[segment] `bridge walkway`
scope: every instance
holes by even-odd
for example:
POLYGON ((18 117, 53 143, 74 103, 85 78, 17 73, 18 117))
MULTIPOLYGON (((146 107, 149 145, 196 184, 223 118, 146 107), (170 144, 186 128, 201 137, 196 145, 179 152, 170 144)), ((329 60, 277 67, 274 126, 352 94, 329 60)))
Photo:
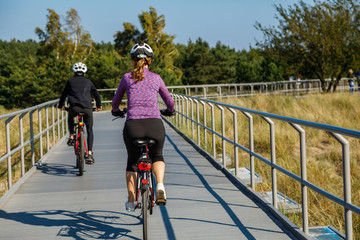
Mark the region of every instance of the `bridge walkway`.
MULTIPOLYGON (((94 113, 95 118, 94 135, 95 133, 94 154, 96 161, 95 165, 86 165, 84 176, 77 176, 73 149, 67 146, 65 141, 52 153, 47 160, 6 202, 0 209, 0 239, 142 239, 141 221, 137 217, 141 212, 127 213, 124 206, 127 196, 127 192, 125 183, 126 151, 122 137, 123 119, 113 120, 109 112, 94 113)), ((168 202, 167 206, 155 206, 153 215, 149 217, 149 231, 150 239, 294 239, 285 227, 229 181, 222 172, 218 170, 167 124, 165 124, 167 134, 164 151, 166 166, 165 184, 168 202)))

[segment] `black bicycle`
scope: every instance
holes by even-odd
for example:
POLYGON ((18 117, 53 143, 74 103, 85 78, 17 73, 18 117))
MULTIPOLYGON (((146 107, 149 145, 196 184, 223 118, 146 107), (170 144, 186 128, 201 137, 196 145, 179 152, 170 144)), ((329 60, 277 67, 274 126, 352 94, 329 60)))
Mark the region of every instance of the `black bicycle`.
MULTIPOLYGON (((152 215, 155 201, 154 198, 154 175, 152 169, 152 161, 149 155, 149 147, 155 144, 155 140, 151 139, 137 139, 133 141, 134 145, 140 148, 141 153, 137 163, 138 168, 137 173, 137 183, 135 193, 135 200, 136 202, 135 209, 141 209, 141 213, 138 217, 139 219, 142 215, 143 229, 143 238, 144 240, 148 239, 148 213, 152 215)), ((114 112, 112 111, 113 115, 121 118, 125 117, 127 109, 125 107, 123 111, 114 112)), ((161 114, 165 116, 172 116, 175 114, 166 110, 160 110, 161 114)), ((157 205, 166 205, 166 199, 157 199, 156 202, 157 205)))
POLYGON ((152 161, 149 156, 149 148, 156 142, 152 139, 137 139, 132 143, 141 148, 141 154, 137 164, 138 165, 137 178, 136 193, 135 191, 136 196, 135 200, 136 202, 135 209, 139 208, 141 209, 141 213, 138 218, 142 216, 143 228, 143 239, 148 239, 148 221, 147 223, 148 215, 148 211, 151 216, 153 212, 154 202, 154 178, 152 170, 152 161), (141 195, 141 201, 139 200, 141 195))
MULTIPOLYGON (((80 112, 76 117, 76 119, 74 122, 74 129, 75 137, 74 150, 76 157, 76 168, 79 169, 79 176, 82 176, 84 172, 85 160, 85 156, 88 152, 88 150, 86 144, 86 140, 84 130, 84 122, 83 118, 85 114, 80 112)), ((69 108, 65 108, 66 111, 69 111, 69 108)), ((94 107, 92 111, 96 110, 94 107)))

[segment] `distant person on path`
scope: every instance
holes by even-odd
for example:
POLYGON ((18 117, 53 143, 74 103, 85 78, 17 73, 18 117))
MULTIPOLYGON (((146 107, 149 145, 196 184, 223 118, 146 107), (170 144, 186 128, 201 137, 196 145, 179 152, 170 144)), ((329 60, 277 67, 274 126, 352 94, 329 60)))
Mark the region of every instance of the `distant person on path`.
POLYGON ((350 92, 354 92, 355 87, 354 80, 353 79, 349 80, 350 82, 350 92))
POLYGON ((74 73, 74 77, 68 80, 59 101, 58 108, 64 109, 64 103, 67 96, 70 106, 69 108, 68 123, 70 135, 67 143, 69 146, 73 146, 75 142, 74 129, 74 119, 80 112, 85 113, 84 120, 86 126, 87 134, 87 143, 88 153, 85 157, 87 164, 92 164, 95 162, 92 149, 93 145, 94 138, 93 131, 93 124, 92 101, 91 96, 95 98, 96 104, 96 112, 102 109, 100 96, 97 90, 92 81, 84 77, 87 70, 86 64, 79 62, 74 64, 73 69, 74 73))
POLYGON ((127 160, 126 177, 128 193, 128 200, 125 204, 126 209, 130 212, 135 211, 135 187, 137 176, 137 161, 140 156, 140 149, 132 143, 134 140, 140 138, 149 138, 155 140, 155 144, 149 148, 149 154, 153 164, 153 171, 157 182, 156 191, 156 199, 166 201, 166 195, 164 185, 165 162, 163 156, 163 147, 165 139, 165 129, 160 114, 157 97, 159 93, 168 108, 165 111, 169 114, 174 113, 174 103, 160 75, 154 73, 149 71, 149 67, 151 63, 153 55, 153 51, 149 45, 145 43, 137 43, 132 48, 130 54, 133 61, 134 67, 133 71, 124 75, 120 83, 112 102, 112 115, 117 116, 119 112, 119 106, 125 93, 127 94, 127 117, 123 131, 123 137, 127 150, 128 156, 127 160))
POLYGON ((354 92, 355 90, 355 85, 353 71, 351 68, 349 71, 349 80, 348 80, 350 88, 350 92, 354 92))

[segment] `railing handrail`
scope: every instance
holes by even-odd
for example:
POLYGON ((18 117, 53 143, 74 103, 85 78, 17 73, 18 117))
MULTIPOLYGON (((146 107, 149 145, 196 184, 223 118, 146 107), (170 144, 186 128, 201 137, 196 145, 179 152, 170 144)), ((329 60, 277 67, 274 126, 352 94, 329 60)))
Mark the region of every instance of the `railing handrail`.
POLYGON ((0 115, 0 120, 9 118, 14 117, 23 113, 26 113, 30 111, 36 110, 40 108, 58 103, 59 100, 57 99, 55 100, 53 100, 43 103, 37 105, 24 109, 15 112, 7 113, 9 114, 0 115))
MULTIPOLYGON (((289 81, 291 80, 281 81, 261 82, 238 83, 233 83, 217 84, 213 84, 193 85, 181 85, 171 86, 167 86, 168 89, 173 89, 190 88, 194 88, 211 87, 215 87, 238 86, 257 85, 266 85, 279 84, 283 84, 294 83, 292 84, 301 83, 306 83, 313 82, 320 83, 320 80, 316 79, 306 79, 304 80, 297 80, 289 81)), ((105 89, 98 89, 98 91, 115 91, 118 89, 116 88, 109 88, 105 89)))
POLYGON ((360 131, 339 127, 331 125, 318 123, 284 116, 268 113, 250 109, 237 106, 229 104, 219 102, 208 99, 203 99, 198 97, 190 96, 183 94, 177 94, 175 95, 183 96, 189 98, 208 102, 225 107, 239 110, 239 111, 251 113, 262 117, 267 117, 278 120, 285 121, 289 123, 297 124, 303 126, 315 128, 330 132, 338 133, 344 135, 360 139, 360 131))

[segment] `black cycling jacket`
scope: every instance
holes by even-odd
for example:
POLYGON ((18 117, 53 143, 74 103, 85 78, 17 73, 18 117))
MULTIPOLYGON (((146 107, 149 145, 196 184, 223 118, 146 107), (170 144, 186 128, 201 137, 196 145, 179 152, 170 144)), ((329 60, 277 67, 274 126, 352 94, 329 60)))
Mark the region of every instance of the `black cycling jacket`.
POLYGON ((91 96, 95 98, 97 108, 101 108, 101 100, 98 92, 92 81, 82 76, 75 76, 67 81, 66 85, 60 98, 59 103, 59 107, 63 107, 64 103, 67 96, 70 106, 79 106, 85 108, 92 108, 92 103, 91 96))

